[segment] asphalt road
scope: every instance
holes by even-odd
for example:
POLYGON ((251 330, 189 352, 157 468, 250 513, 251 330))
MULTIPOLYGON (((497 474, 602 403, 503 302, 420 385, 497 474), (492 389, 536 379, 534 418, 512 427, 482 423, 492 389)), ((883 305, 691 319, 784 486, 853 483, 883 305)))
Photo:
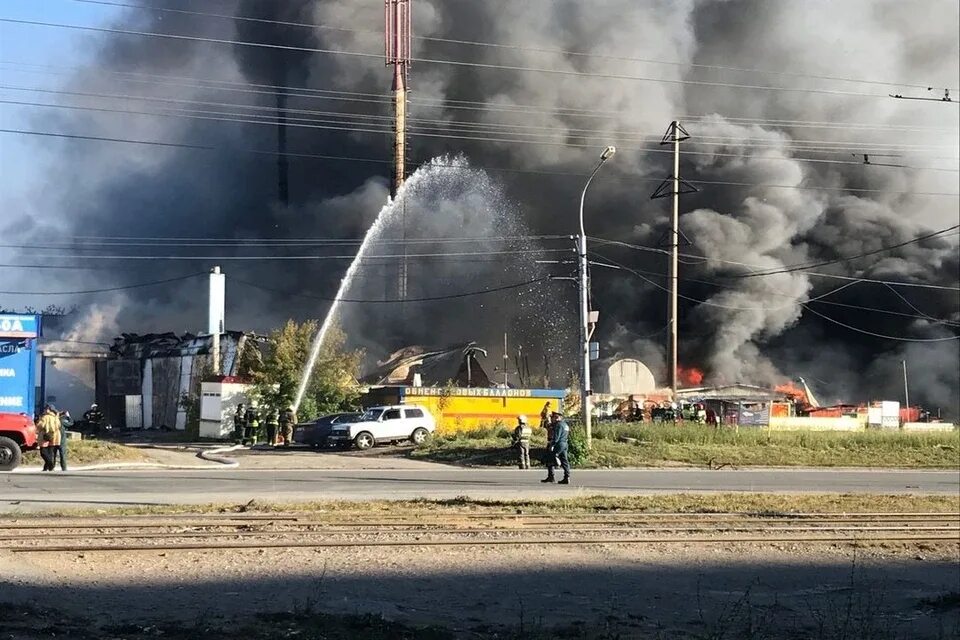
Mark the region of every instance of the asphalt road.
POLYGON ((434 469, 399 470, 385 469, 293 470, 125 471, 37 474, 0 474, 0 512, 57 508, 149 504, 244 503, 252 499, 283 502, 335 499, 348 500, 470 497, 492 499, 542 498, 600 494, 617 495, 695 492, 850 493, 894 494, 903 493, 960 495, 960 471, 830 470, 817 469, 709 470, 575 470, 572 486, 541 485, 542 471, 438 467, 434 469))

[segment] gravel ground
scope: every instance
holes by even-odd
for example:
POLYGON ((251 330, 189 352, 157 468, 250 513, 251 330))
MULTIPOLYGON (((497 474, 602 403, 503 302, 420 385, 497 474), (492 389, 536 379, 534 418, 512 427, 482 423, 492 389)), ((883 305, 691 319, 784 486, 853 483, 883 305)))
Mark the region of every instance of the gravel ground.
POLYGON ((312 610, 344 614, 373 613, 410 624, 438 624, 464 635, 496 629, 575 627, 613 630, 625 637, 644 637, 660 629, 664 637, 682 637, 685 632, 741 638, 748 624, 778 630, 768 638, 800 630, 810 638, 835 638, 822 630, 844 627, 859 630, 846 638, 945 638, 960 630, 960 605, 956 597, 960 576, 957 545, 919 546, 885 545, 855 549, 848 545, 797 546, 759 545, 642 547, 638 546, 441 548, 246 550, 0 555, 0 603, 53 602, 66 614, 92 616, 103 624, 170 619, 192 622, 211 619, 232 621, 252 613, 312 610))

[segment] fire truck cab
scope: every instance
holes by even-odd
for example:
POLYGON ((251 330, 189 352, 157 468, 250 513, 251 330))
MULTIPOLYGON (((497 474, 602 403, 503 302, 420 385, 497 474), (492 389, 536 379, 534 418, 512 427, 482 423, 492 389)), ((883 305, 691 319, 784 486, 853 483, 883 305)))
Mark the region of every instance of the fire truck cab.
POLYGON ((23 452, 37 447, 37 430, 33 421, 27 414, 0 413, 0 471, 11 471, 20 465, 23 452))

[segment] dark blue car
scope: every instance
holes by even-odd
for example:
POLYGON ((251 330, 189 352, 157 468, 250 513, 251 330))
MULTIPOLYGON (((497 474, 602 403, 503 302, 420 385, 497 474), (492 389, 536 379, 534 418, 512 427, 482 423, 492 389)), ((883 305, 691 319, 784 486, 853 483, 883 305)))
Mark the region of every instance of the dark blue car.
POLYGON ((357 421, 363 415, 359 413, 337 413, 324 416, 308 423, 297 425, 294 432, 294 442, 317 448, 322 448, 328 446, 328 439, 333 425, 357 421))

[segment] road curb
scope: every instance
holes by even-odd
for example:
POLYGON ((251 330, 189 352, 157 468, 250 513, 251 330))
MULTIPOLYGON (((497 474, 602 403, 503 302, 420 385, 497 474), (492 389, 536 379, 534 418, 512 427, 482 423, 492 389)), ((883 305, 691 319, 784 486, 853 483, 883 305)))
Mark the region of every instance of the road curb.
MULTIPOLYGON (((235 445, 197 452, 196 457, 215 463, 211 465, 173 465, 161 463, 139 462, 122 463, 124 462, 97 464, 70 468, 66 473, 90 471, 137 469, 195 470, 213 470, 239 468, 240 464, 237 460, 221 455, 238 449, 247 448, 243 445, 235 445)), ((25 474, 39 474, 44 473, 41 469, 20 467, 8 473, 25 474)))

